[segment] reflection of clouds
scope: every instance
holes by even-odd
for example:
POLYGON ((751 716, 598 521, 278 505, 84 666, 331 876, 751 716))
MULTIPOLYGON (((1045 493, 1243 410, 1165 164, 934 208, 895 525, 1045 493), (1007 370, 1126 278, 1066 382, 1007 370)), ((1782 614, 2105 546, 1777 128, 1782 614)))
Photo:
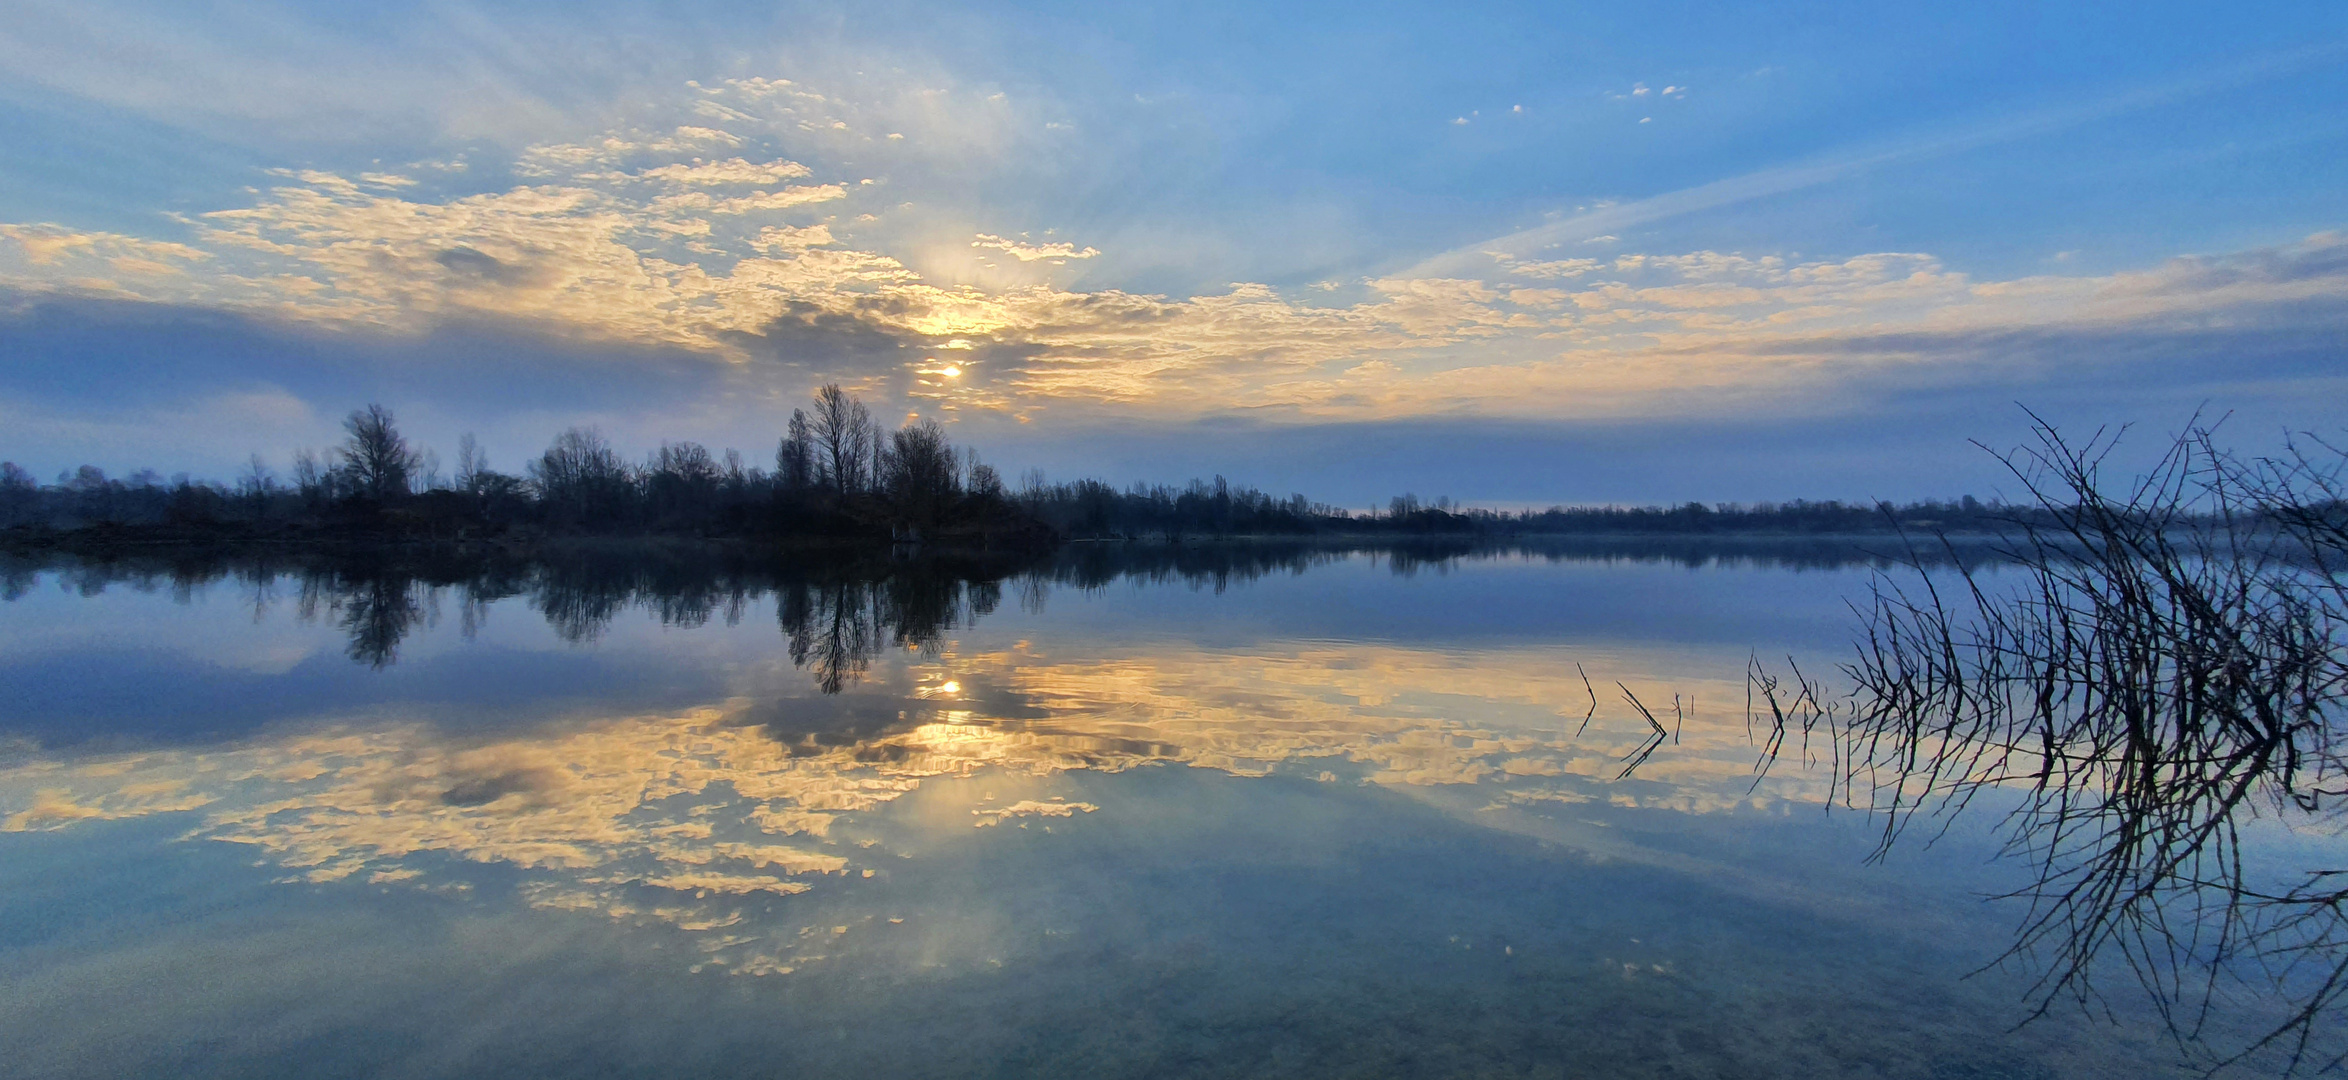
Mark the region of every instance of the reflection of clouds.
MULTIPOLYGON (((1614 783, 1621 756, 1641 740, 1645 722, 1600 698, 1596 719, 1577 735, 1592 696, 1578 671, 1548 650, 1441 651, 1310 642, 1238 655, 1189 648, 1065 659, 1029 648, 942 658, 964 694, 904 698, 936 706, 857 740, 793 737, 750 719, 774 712, 745 700, 668 715, 616 717, 490 740, 463 740, 426 725, 321 730, 223 750, 164 752, 100 761, 31 763, 0 774, 0 812, 10 829, 58 829, 83 821, 187 810, 203 816, 189 837, 245 844, 296 879, 460 888, 464 862, 506 867, 530 903, 720 935, 710 962, 752 972, 786 970, 811 958, 799 939, 763 933, 765 905, 837 880, 874 876, 901 855, 858 844, 836 827, 843 817, 879 809, 933 779, 996 770, 1021 776, 1175 763, 1253 777, 1277 772, 1398 787, 1482 785, 1496 807, 1596 801, 1709 813, 1750 804, 1752 751, 1742 725, 1701 715, 1632 782, 1614 783)), ((975 825, 1069 826, 1102 810, 1098 803, 1019 797, 953 815, 975 825)), ((1758 801, 1819 798, 1795 776, 1769 779, 1758 801)), ((1591 674, 1597 684, 1663 663, 1617 658, 1591 674)), ((1733 701, 1740 684, 1694 681, 1676 691, 1733 701)))
POLYGON ((1012 818, 1029 817, 1069 818, 1078 813, 1091 813, 1100 809, 1097 805, 1087 802, 1067 802, 1057 796, 1050 800, 1043 801, 1024 799, 1007 806, 995 809, 975 809, 970 812, 976 819, 974 827, 999 825, 1012 818))
MULTIPOLYGON (((79 801, 74 787, 34 787, 28 804, 0 819, 0 832, 50 831, 83 821, 115 819, 195 809, 212 801, 210 796, 187 792, 183 780, 150 780, 123 784, 107 792, 104 797, 87 803, 79 801)), ((102 777, 108 774, 102 771, 94 774, 85 772, 85 776, 102 777)))
MULTIPOLYGON (((1168 760, 1255 776, 1310 759, 1339 758, 1360 767, 1363 780, 1392 785, 1493 783, 1588 795, 1612 787, 1603 797, 1701 812, 1741 804, 1752 782, 1752 751, 1739 713, 1705 714, 1700 701, 1741 702, 1741 681, 1676 678, 1669 688, 1619 669, 1670 670, 1670 660, 1626 658, 1591 672, 1591 682, 1552 649, 1440 651, 1329 643, 1241 654, 1186 652, 1064 662, 1023 654, 1002 658, 1001 678, 1052 719, 1028 723, 1026 734, 1071 767, 1116 767, 1125 759, 1168 760), (1681 692, 1700 704, 1695 718, 1681 729, 1679 743, 1641 768, 1638 785, 1608 785, 1648 729, 1614 692, 1604 691, 1619 674, 1653 700, 1681 692), (1585 731, 1579 726, 1596 693, 1596 717, 1585 731)), ((1763 793, 1773 799, 1818 797, 1789 777, 1768 780, 1763 793)))

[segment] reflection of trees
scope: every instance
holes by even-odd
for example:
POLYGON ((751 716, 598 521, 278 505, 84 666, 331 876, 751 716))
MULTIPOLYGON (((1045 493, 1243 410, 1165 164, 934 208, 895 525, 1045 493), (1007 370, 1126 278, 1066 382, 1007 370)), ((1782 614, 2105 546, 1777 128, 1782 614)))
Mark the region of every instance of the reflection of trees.
POLYGON ((881 647, 870 589, 861 583, 835 583, 824 587, 800 581, 786 588, 778 614, 794 665, 811 669, 820 688, 826 693, 835 693, 863 679, 869 660, 881 647))
POLYGON ((351 658, 379 669, 396 662, 398 646, 408 633, 424 619, 424 607, 418 603, 410 580, 385 576, 373 576, 356 582, 337 596, 338 624, 349 639, 348 652, 351 658))
POLYGON ((0 595, 22 596, 47 569, 84 595, 97 595, 116 582, 147 592, 167 590, 185 602, 209 584, 234 577, 259 616, 273 603, 279 580, 293 579, 301 619, 329 621, 347 635, 350 658, 380 669, 396 662, 401 644, 416 628, 434 621, 444 599, 454 599, 467 637, 484 625, 493 601, 522 596, 563 640, 580 645, 598 640, 621 613, 641 608, 669 627, 698 627, 717 617, 736 624, 753 600, 773 593, 793 662, 808 669, 828 694, 861 682, 872 658, 891 646, 935 653, 944 634, 991 613, 1000 603, 1003 578, 1028 566, 1025 559, 825 560, 720 545, 615 543, 555 550, 527 558, 462 550, 309 561, 193 554, 171 559, 82 560, 0 557, 0 595))
POLYGON ((68 587, 92 596, 117 583, 183 597, 226 577, 242 582, 258 616, 270 606, 280 577, 298 581, 304 618, 328 614, 347 635, 352 658, 379 668, 395 662, 401 642, 452 592, 467 637, 484 625, 492 601, 523 596, 565 642, 592 643, 626 610, 647 609, 665 626, 696 627, 718 616, 736 623, 752 599, 774 592, 792 657, 831 692, 858 683, 879 651, 892 644, 932 650, 943 633, 990 613, 1000 602, 1004 580, 1013 578, 1024 606, 1040 610, 1051 587, 1099 588, 1119 579, 1221 590, 1272 575, 1295 575, 1366 552, 1400 575, 1442 571, 1464 560, 1509 555, 1564 561, 1673 561, 1693 566, 1723 561, 1798 567, 1864 565, 1875 557, 1849 546, 1816 541, 1795 543, 1557 539, 1533 542, 1421 538, 1370 542, 1080 543, 1041 563, 1028 558, 897 561, 785 557, 744 547, 669 542, 584 544, 522 556, 461 548, 387 552, 375 556, 225 555, 197 550, 168 555, 99 559, 0 556, 0 597, 22 596, 42 570, 56 570, 68 587))
POLYGON ((167 591, 184 601, 209 584, 234 578, 259 616, 273 604, 280 579, 292 578, 301 619, 329 621, 347 635, 351 659, 379 668, 396 663, 401 643, 418 627, 432 622, 444 599, 454 599, 468 637, 485 624, 493 601, 522 596, 564 641, 583 644, 599 639, 617 616, 634 608, 651 612, 664 627, 698 627, 717 617, 736 624, 753 600, 774 593, 793 662, 809 668, 828 693, 860 682, 874 656, 893 645, 934 652, 944 634, 990 613, 1000 603, 1002 578, 1025 567, 1025 561, 968 559, 924 561, 785 559, 766 552, 717 545, 615 544, 549 551, 530 558, 462 551, 313 560, 192 554, 177 557, 100 560, 0 556, 0 595, 12 600, 32 590, 42 571, 56 571, 67 587, 92 597, 119 583, 144 592, 167 591))
POLYGON ((1846 797, 1883 813, 1882 854, 1920 813, 1954 815, 1994 788, 2020 799, 2005 819, 2006 850, 2035 868, 2017 938, 2005 958, 2035 965, 2034 1016, 2066 998, 2094 1006, 2099 976, 2118 967, 2141 982, 2182 1046, 2217 1067, 2252 1061, 2287 1072, 2348 1064, 2340 1016, 2348 1000, 2348 869, 2275 868, 2244 828, 2266 814, 2292 829, 2336 836, 2348 786, 2348 517, 2338 484, 2344 459, 2244 463, 2214 448, 2205 432, 2179 442, 2154 473, 2121 496, 2105 495, 2096 468, 2109 442, 2074 448, 2043 427, 2038 448, 2009 461, 2055 524, 2027 530, 2011 556, 2022 568, 2002 585, 1973 575, 1880 583, 1857 659, 1843 668, 1857 688, 1847 700, 1822 704, 1815 684, 1755 673, 1755 690, 1774 718, 1773 756, 1792 723, 1809 736, 1828 724, 1846 797), (2286 1007, 2257 1038, 2227 1042, 2217 1035, 2237 1007, 2271 1008, 2277 994, 2286 1007))
POLYGON ((886 647, 913 648, 934 654, 945 633, 991 613, 1001 600, 999 581, 966 579, 949 573, 904 571, 873 580, 797 581, 782 587, 777 613, 794 664, 810 670, 824 693, 835 693, 862 680, 873 657, 886 647))
MULTIPOLYGON (((1465 561, 1501 557, 1536 558, 1551 562, 1666 563, 1688 567, 1739 566, 1774 569, 1834 569, 1861 566, 1889 567, 1898 561, 1883 552, 1897 541, 1770 538, 1766 537, 1652 538, 1551 536, 1505 539, 1458 537, 1327 539, 1266 539, 1194 542, 1075 543, 1066 546, 1053 561, 1033 573, 1057 584, 1092 589, 1123 579, 1156 584, 1178 583, 1217 591, 1277 574, 1295 575, 1360 554, 1378 559, 1399 577, 1446 570, 1465 561)), ((1977 539, 1965 546, 1921 555, 1927 565, 1994 558, 1994 552, 1977 539)))
POLYGON ((579 645, 597 640, 619 614, 633 605, 639 594, 632 574, 579 572, 573 569, 548 567, 544 569, 527 591, 531 605, 540 612, 557 635, 567 642, 579 645))
POLYGON ((23 561, 0 562, 0 601, 14 602, 30 593, 38 579, 37 567, 23 561))

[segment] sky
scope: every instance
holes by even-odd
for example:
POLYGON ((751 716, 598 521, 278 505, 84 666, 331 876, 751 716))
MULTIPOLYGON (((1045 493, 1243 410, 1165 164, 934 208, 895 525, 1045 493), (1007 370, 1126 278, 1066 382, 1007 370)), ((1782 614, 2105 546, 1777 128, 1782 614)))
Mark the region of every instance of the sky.
POLYGON ((348 410, 379 401, 446 461, 469 432, 513 472, 563 428, 591 424, 631 454, 685 438, 763 458, 814 387, 837 381, 891 421, 934 417, 1006 474, 1175 482, 1206 475, 1360 507, 1404 491, 1489 505, 2019 494, 1992 453, 2022 439, 2030 410, 2077 434, 2122 424, 2145 451, 2199 415, 2253 450, 2297 429, 2339 434, 2348 394, 2348 7, 2334 3, 1592 4, 968 4, 163 2, 8 0, 0 50, 0 451, 43 477, 82 463, 226 477, 257 452, 282 471, 297 448, 331 445, 348 410))

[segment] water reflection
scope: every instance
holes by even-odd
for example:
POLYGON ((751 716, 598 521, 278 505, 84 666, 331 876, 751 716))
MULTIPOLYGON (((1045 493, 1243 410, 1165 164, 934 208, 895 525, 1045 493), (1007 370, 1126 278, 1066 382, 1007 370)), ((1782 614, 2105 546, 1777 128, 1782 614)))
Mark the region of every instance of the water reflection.
MULTIPOLYGON (((909 647, 933 652, 942 635, 992 613, 1008 588, 1034 606, 1054 587, 1097 589, 1121 582, 1213 590, 1368 556, 1400 577, 1447 572, 1464 562, 1509 557, 1588 564, 1666 564, 1684 567, 1825 570, 1896 566, 1920 557, 1928 567, 1956 560, 1959 549, 1893 553, 1859 542, 1715 539, 1641 541, 1567 538, 1507 542, 1437 538, 1369 545, 1300 541, 1164 544, 1078 543, 1049 558, 821 559, 736 546, 649 543, 557 548, 525 558, 493 549, 398 552, 366 558, 291 557, 244 553, 197 553, 102 560, 0 556, 0 597, 20 599, 46 574, 80 597, 100 596, 111 586, 169 593, 181 602, 219 583, 235 583, 260 618, 290 580, 301 619, 327 621, 344 632, 350 659, 377 669, 395 664, 403 641, 454 605, 469 639, 498 601, 522 597, 565 642, 592 644, 627 610, 647 610, 665 627, 694 629, 720 617, 729 626, 739 622, 752 602, 773 596, 790 657, 828 694, 856 684, 883 649, 909 647)), ((1960 550, 1963 558, 1992 558, 1988 548, 1960 550)))
MULTIPOLYGON (((1742 720, 1728 707, 1742 691, 1738 666, 1692 675, 1675 659, 1620 646, 1577 663, 1540 644, 1423 645, 1367 640, 1278 640, 1233 649, 1165 641, 1097 642, 1070 635, 985 644, 965 634, 1015 590, 1040 608, 1042 587, 1175 580, 1203 590, 1340 558, 1324 547, 1265 552, 1230 547, 1127 549, 1123 563, 1092 551, 987 577, 912 564, 854 568, 591 556, 556 562, 276 570, 238 563, 141 578, 138 566, 108 567, 108 581, 166 581, 182 595, 217 573, 260 597, 290 580, 298 613, 341 631, 354 661, 393 664, 402 638, 454 605, 473 630, 504 600, 528 605, 566 642, 594 642, 631 608, 666 627, 743 624, 750 609, 772 603, 788 661, 812 696, 745 682, 732 695, 643 712, 576 711, 513 732, 388 719, 314 721, 231 745, 83 757, 41 756, 0 776, 0 830, 25 832, 182 811, 200 818, 189 835, 246 845, 292 880, 462 889, 477 878, 467 867, 499 867, 531 903, 713 934, 709 963, 756 974, 791 970, 822 951, 774 934, 756 903, 884 873, 945 835, 983 827, 1051 829, 1080 823, 1098 803, 1055 799, 1036 785, 1053 776, 1171 766, 1444 796, 1462 814, 1550 814, 1584 849, 1653 858, 1580 821, 1606 808, 1774 814, 1824 798, 1801 774, 1775 775, 1756 790, 1742 720), (1001 779, 929 832, 878 833, 869 817, 931 781, 983 775, 1001 779), (1655 702, 1686 700, 1669 753, 1621 780, 1625 758, 1653 745, 1653 727, 1627 693, 1655 702)), ((1386 551, 1379 558, 1396 574, 1455 566, 1474 552, 1436 558, 1386 551)), ((86 592, 98 574, 69 567, 60 574, 86 592)))
POLYGON ((807 560, 735 547, 644 544, 570 548, 523 559, 492 551, 406 553, 375 559, 278 559, 252 555, 88 561, 68 558, 0 560, 0 580, 11 600, 25 596, 45 573, 76 594, 94 598, 116 584, 147 592, 167 590, 181 602, 218 583, 235 583, 259 617, 277 600, 282 581, 292 581, 299 618, 330 623, 345 635, 350 659, 380 670, 397 662, 402 643, 415 631, 437 623, 446 604, 458 606, 466 638, 475 635, 495 602, 520 597, 566 642, 591 645, 626 611, 645 609, 665 627, 691 629, 718 617, 734 626, 756 599, 775 597, 789 654, 829 694, 858 682, 874 654, 891 646, 933 649, 940 635, 992 611, 1000 601, 1002 579, 1032 562, 962 558, 903 562, 807 560))
MULTIPOLYGON (((795 1022, 792 1053, 870 1028, 866 1049, 934 1024, 920 997, 952 972, 972 1015, 1083 1001, 1083 1018, 1045 1042, 1098 1055, 1084 1075, 1142 1072, 1120 1017, 1292 1026, 1300 1060, 1327 1061, 1394 1017, 1421 1024, 1379 1060, 1403 1070, 1443 1040, 1492 1038, 1473 1061, 1517 1069, 1533 1036, 1564 1062, 1587 1031, 1615 1031, 1618 1048, 1591 1075, 1682 1075, 1692 1050, 1654 1051, 1656 1030, 1690 1041, 1750 1038, 1783 1018, 1759 1000, 1818 1002, 1792 985, 1877 1003, 1880 1023, 1837 1012, 1787 1045, 1866 1044, 1905 1063, 1870 1075, 2004 1075, 2010 1042, 1940 1071, 1952 1048, 2007 1018, 1888 1006, 1955 988, 1954 971, 1918 974, 1908 942, 1979 940, 1979 918, 1947 902, 1990 878, 1865 877, 1851 852, 1815 840, 1828 781, 1786 768, 1758 782, 1740 704, 1751 640, 1786 643, 1800 611, 1831 611, 1871 557, 1732 546, 1706 551, 1081 545, 1046 563, 954 568, 908 562, 842 566, 708 549, 582 550, 558 559, 335 565, 239 561, 11 567, 30 624, 87 610, 104 635, 200 651, 199 633, 295 636, 315 665, 278 640, 218 649, 246 667, 251 701, 323 674, 332 690, 225 736, 163 744, 27 743, 0 760, 0 838, 15 860, 138 867, 124 891, 170 913, 192 904, 159 869, 208 860, 213 876, 353 919, 421 909, 503 920, 496 941, 566 934, 553 953, 650 942, 622 984, 651 1008, 689 1000, 668 978, 723 985, 745 1005, 723 1021, 668 1026, 735 1039, 795 1022), (1885 936, 1860 954, 1815 947, 1817 928, 1861 922, 1885 936), (581 689, 524 677, 550 656, 567 679, 591 664, 613 681, 581 689), (484 699, 510 683, 543 701, 488 721, 484 699)), ((519 1000, 548 992, 542 974, 484 976, 519 1000)), ((125 709, 174 709, 171 686, 154 686, 125 709)), ((909 1059, 842 1075, 952 1071, 909 1059)), ((39 660, 69 667, 88 643, 66 642, 39 660)), ((1011 1061, 955 1044, 942 1060, 1011 1061)), ((1246 1055, 1209 1035, 1195 1054, 1246 1055)))

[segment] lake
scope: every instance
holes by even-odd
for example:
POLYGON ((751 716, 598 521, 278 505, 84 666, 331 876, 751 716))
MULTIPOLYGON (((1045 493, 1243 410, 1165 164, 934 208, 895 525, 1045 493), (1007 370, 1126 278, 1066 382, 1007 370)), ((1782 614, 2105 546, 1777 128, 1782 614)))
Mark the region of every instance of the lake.
POLYGON ((1745 679, 1754 659, 1825 672, 1846 656, 1877 560, 1835 545, 1627 546, 1516 548, 1078 545, 1039 565, 814 565, 733 551, 585 549, 551 563, 487 558, 416 564, 218 561, 5 564, 0 587, 0 1074, 11 1076, 1044 1076, 2139 1077, 2187 1074, 2155 1026, 2118 993, 2110 1017, 2063 1008, 2021 1027, 2031 967, 1997 967, 2020 911, 1985 898, 2029 879, 1999 856, 1990 813, 1871 863, 1881 821, 1830 805, 1835 774, 1797 744, 1760 776, 1745 679))

